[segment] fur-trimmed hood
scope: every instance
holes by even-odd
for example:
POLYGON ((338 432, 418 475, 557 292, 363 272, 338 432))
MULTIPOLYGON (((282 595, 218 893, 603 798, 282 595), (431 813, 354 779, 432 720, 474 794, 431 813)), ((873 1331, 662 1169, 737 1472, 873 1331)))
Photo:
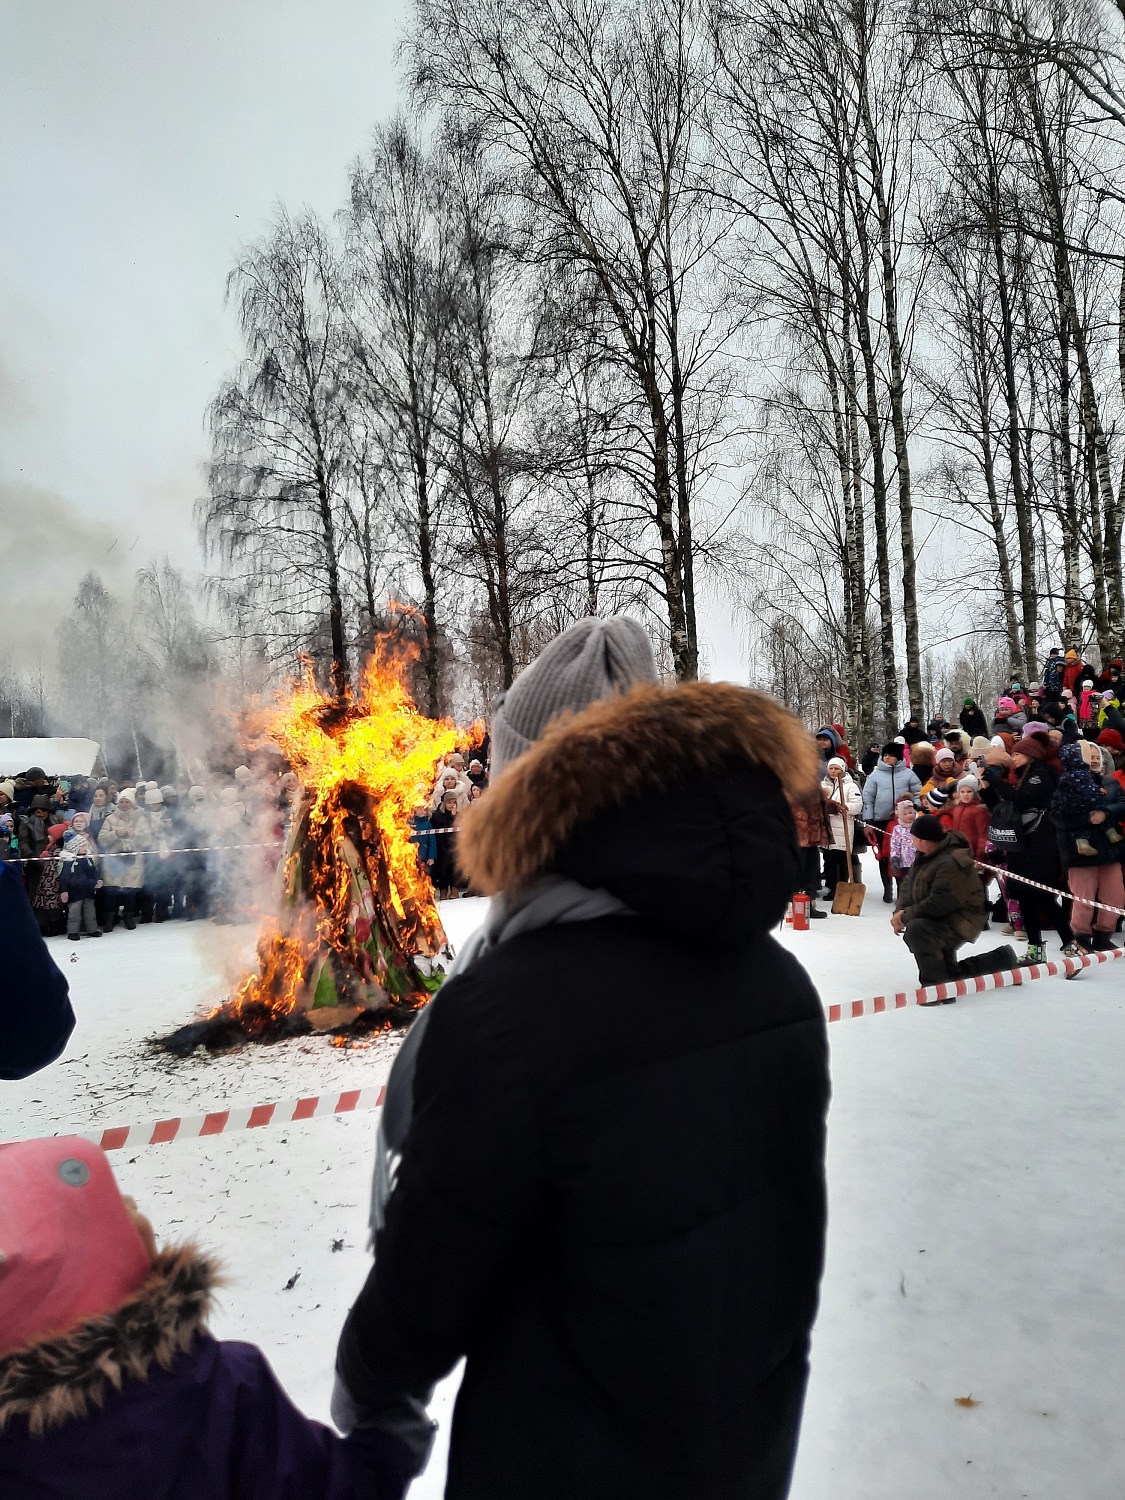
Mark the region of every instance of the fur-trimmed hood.
POLYGON ((177 1355, 188 1350, 197 1334, 204 1330, 218 1276, 214 1262, 190 1245, 162 1251, 153 1270, 134 1297, 113 1312, 85 1320, 67 1332, 35 1342, 0 1359, 0 1432, 17 1416, 25 1419, 33 1437, 101 1406, 109 1390, 120 1390, 125 1381, 145 1381, 153 1365, 169 1371, 177 1355))
POLYGON ((475 890, 490 895, 520 885, 543 873, 560 869, 585 883, 604 885, 637 910, 635 885, 627 892, 589 858, 590 846, 606 851, 612 843, 611 826, 627 825, 633 845, 643 840, 653 852, 676 863, 678 843, 692 869, 707 859, 725 868, 730 881, 745 884, 750 853, 744 846, 757 833, 754 861, 769 863, 771 849, 792 842, 792 823, 784 799, 799 800, 818 786, 820 771, 816 740, 793 714, 765 694, 731 684, 700 682, 669 687, 642 686, 623 696, 599 702, 552 725, 541 739, 497 778, 486 796, 463 813, 459 826, 458 861, 475 890), (760 813, 756 831, 748 825, 760 813), (696 802, 685 793, 694 787, 696 802))

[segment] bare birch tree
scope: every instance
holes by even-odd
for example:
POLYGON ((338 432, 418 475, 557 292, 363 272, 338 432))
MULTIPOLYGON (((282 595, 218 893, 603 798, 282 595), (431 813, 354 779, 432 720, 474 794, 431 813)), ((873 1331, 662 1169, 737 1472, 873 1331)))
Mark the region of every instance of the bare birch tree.
POLYGON ((247 352, 239 374, 222 386, 209 411, 214 453, 209 472, 209 495, 199 506, 199 520, 205 545, 232 572, 225 583, 255 608, 260 630, 272 651, 290 659, 306 644, 315 623, 327 617, 332 689, 342 701, 350 688, 341 565, 340 494, 345 467, 346 417, 340 372, 345 316, 333 250, 325 229, 309 214, 295 219, 281 211, 270 236, 245 251, 229 279, 247 352))
POLYGON ((442 367, 451 306, 451 255, 438 171, 401 116, 376 129, 370 153, 352 169, 350 209, 345 217, 350 300, 349 381, 353 398, 369 408, 368 424, 381 440, 384 460, 395 476, 395 511, 400 539, 419 580, 420 603, 425 629, 421 647, 425 712, 436 716, 443 708, 439 654, 439 597, 442 547, 443 447, 438 415, 442 399, 442 367))
POLYGON ((694 580, 697 462, 701 433, 717 419, 709 381, 728 333, 703 295, 717 229, 703 170, 707 145, 702 114, 707 85, 706 34, 696 0, 564 0, 547 7, 522 0, 422 0, 409 50, 413 85, 421 98, 455 112, 494 150, 528 216, 533 256, 589 289, 574 304, 600 316, 588 331, 633 389, 638 419, 629 433, 647 462, 640 497, 659 566, 653 580, 662 600, 674 669, 681 679, 696 676, 699 657, 694 580))

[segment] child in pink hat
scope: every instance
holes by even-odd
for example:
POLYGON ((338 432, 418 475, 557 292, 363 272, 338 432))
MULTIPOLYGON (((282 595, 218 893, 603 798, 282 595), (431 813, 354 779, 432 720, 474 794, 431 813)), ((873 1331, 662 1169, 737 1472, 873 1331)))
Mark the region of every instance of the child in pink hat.
POLYGON ((263 1355, 251 1344, 217 1342, 206 1329, 217 1267, 192 1245, 157 1249, 151 1226, 119 1192, 104 1151, 81 1138, 64 1137, 0 1146, 0 1495, 5 1500, 137 1500, 158 1495, 183 1500, 401 1500, 412 1466, 402 1444, 388 1433, 366 1428, 346 1440, 301 1414, 285 1395, 263 1355))

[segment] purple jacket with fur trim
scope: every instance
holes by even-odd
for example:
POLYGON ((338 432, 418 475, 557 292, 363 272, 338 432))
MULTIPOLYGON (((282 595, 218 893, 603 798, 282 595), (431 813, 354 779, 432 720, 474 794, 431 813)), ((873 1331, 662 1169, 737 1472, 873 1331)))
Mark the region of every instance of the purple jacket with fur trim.
POLYGON ((0 1359, 0 1494, 7 1500, 384 1500, 404 1492, 384 1454, 347 1440, 302 1415, 284 1393, 262 1353, 250 1344, 218 1342, 202 1329, 212 1276, 209 1262, 186 1250, 161 1255, 157 1276, 122 1310, 0 1359))

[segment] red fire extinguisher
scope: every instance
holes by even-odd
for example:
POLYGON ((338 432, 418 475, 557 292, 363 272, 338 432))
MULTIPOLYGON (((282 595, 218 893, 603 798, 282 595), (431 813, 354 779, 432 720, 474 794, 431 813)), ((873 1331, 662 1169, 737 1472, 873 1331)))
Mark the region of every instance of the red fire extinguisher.
POLYGON ((792 898, 792 926, 794 931, 809 929, 809 918, 811 899, 807 893, 797 891, 792 898))

